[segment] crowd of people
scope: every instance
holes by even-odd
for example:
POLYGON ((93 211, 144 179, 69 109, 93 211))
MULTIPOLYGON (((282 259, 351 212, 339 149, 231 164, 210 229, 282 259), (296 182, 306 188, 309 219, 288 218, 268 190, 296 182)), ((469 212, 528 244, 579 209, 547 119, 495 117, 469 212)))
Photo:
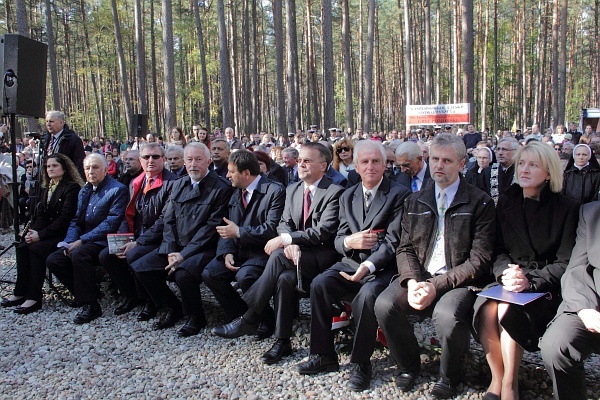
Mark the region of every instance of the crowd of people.
POLYGON ((461 361, 472 336, 482 345, 492 376, 484 400, 519 398, 519 369, 524 351, 540 351, 554 384, 555 398, 578 399, 587 397, 583 361, 592 353, 600 351, 600 286, 597 281, 600 252, 592 243, 598 238, 600 171, 597 133, 559 129, 542 134, 537 125, 523 133, 498 132, 498 137, 466 125, 464 132, 450 126, 386 132, 342 131, 333 127, 326 136, 313 125, 308 131, 274 137, 266 133, 237 136, 232 128, 211 132, 196 124, 191 135, 174 126, 166 142, 152 134, 124 142, 81 139, 66 125, 63 112, 47 112, 45 140, 17 148, 25 193, 32 194, 38 164, 42 178, 38 194, 19 203, 17 212, 29 221, 18 245, 17 282, 12 296, 2 300, 1 307, 14 307, 14 313, 26 315, 42 309, 45 270, 57 277, 74 297, 73 305, 79 308, 73 323, 86 324, 104 315, 99 301, 98 269, 109 276, 123 298, 113 314, 124 315, 141 306, 137 321, 156 319, 155 329, 169 329, 186 317, 176 333, 182 337, 194 336, 207 326, 200 286, 207 285, 228 318, 222 325, 211 327, 212 334, 229 339, 251 334, 260 340, 274 337, 272 347, 259 358, 269 366, 292 354, 293 325, 299 297, 311 298, 310 358, 295 367, 299 375, 339 370, 332 321, 347 318, 339 309, 351 312, 354 330, 349 390, 361 391, 371 387, 372 358, 380 328, 398 369, 396 385, 404 393, 412 389, 421 369, 420 347, 412 326, 414 318, 431 317, 441 346, 439 373, 430 393, 436 398, 452 397, 461 379, 461 361), (121 233, 128 239, 115 247, 109 245, 107 235, 121 233), (531 303, 518 302, 521 293, 543 293, 531 303), (496 287, 510 295, 485 296, 496 287))

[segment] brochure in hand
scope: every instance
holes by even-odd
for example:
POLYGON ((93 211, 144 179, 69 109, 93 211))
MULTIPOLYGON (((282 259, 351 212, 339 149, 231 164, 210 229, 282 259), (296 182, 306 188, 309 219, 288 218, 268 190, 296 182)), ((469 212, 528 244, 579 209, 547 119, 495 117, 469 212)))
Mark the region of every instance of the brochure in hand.
POLYGON ((120 233, 118 234, 107 234, 107 239, 109 250, 109 254, 117 254, 121 253, 120 247, 124 246, 127 243, 131 242, 135 240, 134 233, 120 233))
POLYGON ((504 289, 502 285, 498 285, 492 287, 477 294, 479 296, 497 300, 503 302, 515 304, 523 306, 536 300, 548 294, 548 292, 520 292, 518 293, 509 291, 504 289))

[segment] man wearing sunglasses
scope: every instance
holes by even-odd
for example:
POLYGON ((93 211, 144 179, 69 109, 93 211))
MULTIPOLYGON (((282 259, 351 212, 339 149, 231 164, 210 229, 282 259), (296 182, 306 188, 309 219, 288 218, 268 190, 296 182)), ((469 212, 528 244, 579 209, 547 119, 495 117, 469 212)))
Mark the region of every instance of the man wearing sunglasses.
MULTIPOLYGON (((139 151, 140 155, 139 159, 143 173, 132 180, 129 186, 130 198, 125 214, 125 219, 121 222, 119 233, 133 233, 136 240, 123 245, 119 254, 109 254, 109 249, 105 248, 99 255, 100 262, 109 274, 112 280, 118 288, 121 294, 125 296, 125 301, 114 310, 115 315, 124 314, 134 309, 137 305, 146 304, 137 319, 146 320, 157 314, 152 302, 136 293, 135 283, 129 265, 158 247, 162 239, 163 225, 161 216, 170 196, 173 183, 178 177, 165 168, 165 150, 156 142, 142 144, 139 151)), ((144 291, 138 291, 141 295, 144 291)))

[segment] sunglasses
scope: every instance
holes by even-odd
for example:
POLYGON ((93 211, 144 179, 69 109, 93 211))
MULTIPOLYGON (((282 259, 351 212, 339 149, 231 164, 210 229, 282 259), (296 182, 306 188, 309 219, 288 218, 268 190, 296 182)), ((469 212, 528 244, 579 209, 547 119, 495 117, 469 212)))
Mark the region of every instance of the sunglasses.
POLYGON ((338 154, 342 153, 343 151, 348 152, 352 151, 350 147, 341 147, 337 149, 336 152, 338 154))
POLYGON ((144 155, 140 157, 144 159, 145 160, 149 160, 151 158, 155 160, 157 160, 163 157, 163 156, 156 154, 152 154, 154 155, 144 155))

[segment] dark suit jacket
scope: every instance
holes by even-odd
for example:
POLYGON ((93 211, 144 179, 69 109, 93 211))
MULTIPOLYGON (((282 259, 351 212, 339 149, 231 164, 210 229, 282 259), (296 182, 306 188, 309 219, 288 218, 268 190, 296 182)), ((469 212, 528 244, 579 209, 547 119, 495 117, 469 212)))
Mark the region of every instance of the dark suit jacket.
MULTIPOLYGON (((85 182, 85 176, 83 167, 83 163, 85 156, 85 152, 83 148, 83 144, 79 136, 65 124, 62 132, 59 138, 58 151, 54 151, 65 155, 70 158, 77 168, 85 182)), ((51 134, 47 133, 44 138, 45 142, 45 150, 47 150, 50 145, 51 134)))
MULTIPOLYGON (((411 189, 412 179, 410 176, 402 172, 400 172, 391 179, 400 184, 410 189, 411 189)), ((432 181, 430 173, 430 167, 428 163, 425 173, 424 180, 421 186, 421 190, 430 184, 432 181)))
POLYGON ((340 198, 340 224, 335 241, 336 250, 345 257, 341 260, 356 270, 361 263, 368 260, 374 264, 377 271, 386 269, 395 270, 394 260, 395 252, 400 240, 400 224, 402 217, 404 200, 411 192, 406 188, 384 177, 378 189, 367 214, 364 213, 364 200, 362 183, 354 186, 344 192, 340 198), (384 229, 386 233, 384 240, 379 243, 379 247, 375 250, 345 250, 343 243, 345 238, 350 235, 368 229, 384 229))
POLYGON ((274 180, 278 182, 283 184, 285 179, 284 175, 285 175, 283 168, 278 164, 272 160, 271 164, 270 169, 268 176, 274 180))
POLYGON ((347 180, 340 172, 336 170, 330 165, 327 170, 326 172, 326 176, 327 176, 335 183, 345 188, 347 184, 347 180))
POLYGON ((358 173, 354 170, 350 170, 349 172, 348 170, 348 175, 346 187, 348 189, 360 182, 362 181, 362 179, 358 173))
POLYGON ((302 181, 291 185, 287 188, 285 206, 278 229, 278 233, 289 233, 292 239, 292 243, 314 249, 323 246, 334 247, 334 240, 339 224, 339 198, 345 189, 332 182, 330 178, 323 176, 316 189, 315 195, 312 200, 306 229, 302 231, 303 219, 304 185, 302 181))
POLYGON ((240 238, 232 239, 225 239, 219 238, 217 257, 223 257, 227 254, 233 254, 235 259, 243 262, 252 258, 252 265, 266 265, 269 257, 264 251, 264 247, 267 241, 277 236, 277 228, 283 212, 285 201, 285 189, 282 184, 271 180, 262 175, 249 203, 246 209, 243 208, 241 198, 241 189, 235 189, 228 205, 228 218, 239 227, 240 238))
POLYGON ((577 229, 577 239, 567 268, 562 279, 562 293, 563 301, 559 308, 558 313, 567 312, 577 312, 583 309, 591 309, 600 310, 600 247, 597 240, 600 236, 600 202, 592 202, 582 206, 579 213, 579 221, 577 229))
POLYGON ((218 168, 214 169, 215 165, 212 162, 209 166, 209 171, 213 171, 219 176, 226 179, 226 178, 228 171, 227 166, 228 168, 228 163, 226 162, 219 166, 218 168))
POLYGON ((56 245, 65 237, 71 221, 75 216, 77 209, 77 201, 79 192, 81 188, 78 183, 61 180, 53 193, 49 203, 46 202, 48 191, 47 187, 42 191, 41 196, 34 212, 33 221, 30 228, 37 231, 41 241, 27 245, 31 251, 41 255, 47 255, 56 250, 56 245))
POLYGON ((282 167, 283 173, 283 183, 285 187, 287 187, 293 183, 298 182, 299 180, 297 170, 294 174, 293 180, 289 180, 289 172, 290 168, 289 168, 285 166, 282 167))
POLYGON ((519 264, 531 281, 536 291, 559 291, 561 278, 569 261, 574 244, 578 217, 579 203, 560 194, 552 193, 547 185, 542 191, 539 202, 523 198, 521 186, 513 185, 504 195, 500 196, 497 206, 497 226, 495 250, 495 261, 493 267, 494 276, 498 282, 502 273, 507 268, 509 263, 519 264))
POLYGON ((163 240, 159 248, 159 254, 168 254, 174 252, 180 252, 183 258, 186 259, 210 248, 213 252, 218 240, 217 226, 223 224, 223 217, 227 216, 228 205, 233 189, 228 181, 220 177, 213 171, 209 171, 194 190, 189 177, 182 178, 174 182, 168 207, 164 217, 164 223, 163 240))
POLYGON ((242 149, 243 147, 241 140, 236 137, 235 136, 230 144, 229 143, 230 150, 235 150, 242 149))

